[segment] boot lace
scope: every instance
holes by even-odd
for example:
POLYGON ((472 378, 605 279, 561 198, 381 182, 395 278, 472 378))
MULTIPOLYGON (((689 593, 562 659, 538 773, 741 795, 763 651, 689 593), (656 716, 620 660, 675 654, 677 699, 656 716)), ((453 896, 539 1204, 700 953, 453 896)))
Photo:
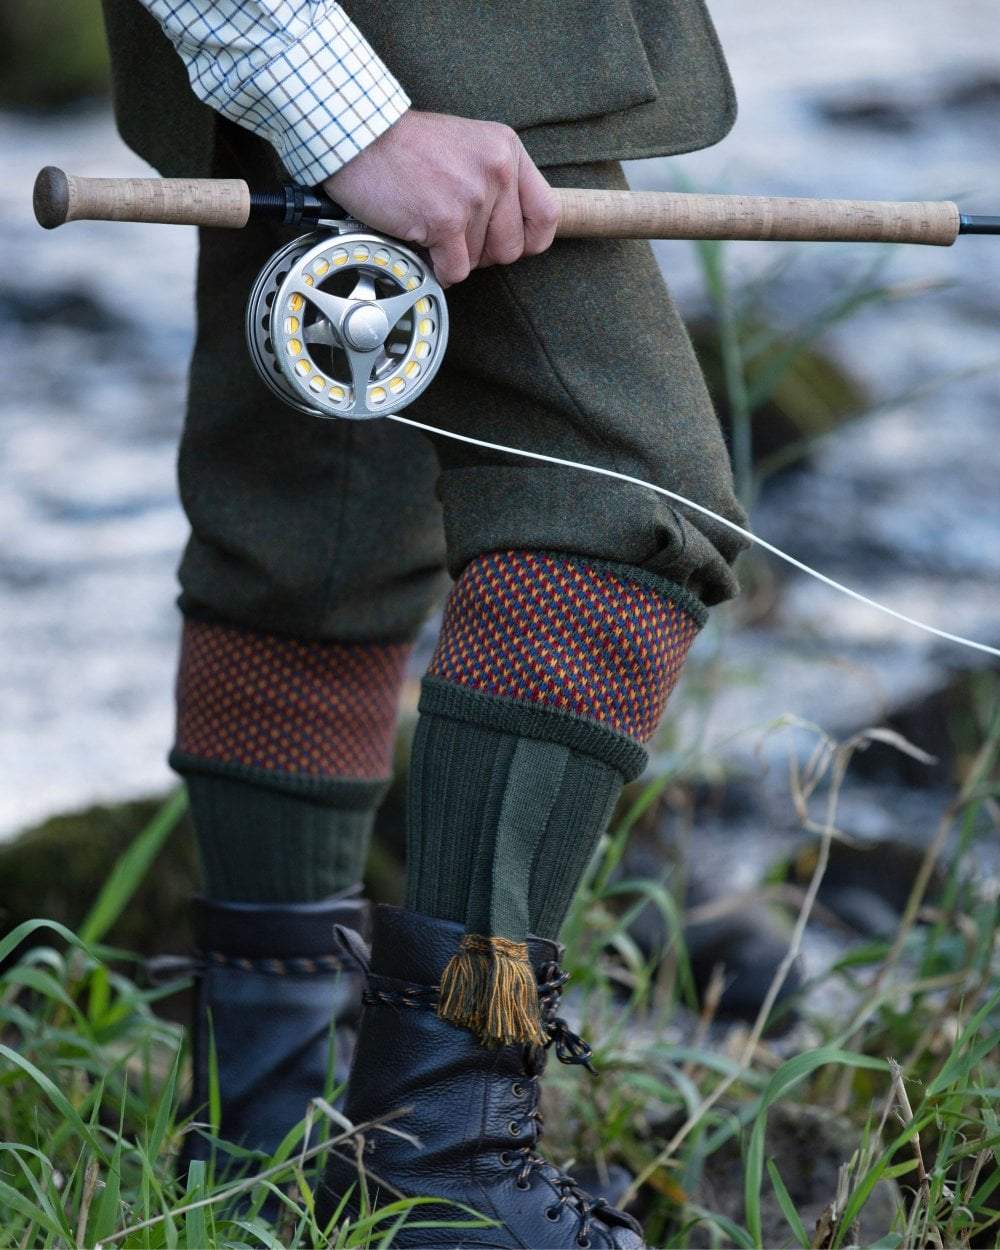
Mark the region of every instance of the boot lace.
POLYGON ((606 1224, 628 1227, 641 1234, 641 1227, 631 1216, 611 1206, 605 1199, 593 1198, 569 1175, 561 1171, 536 1152, 543 1130, 544 1118, 539 1108, 540 1092, 537 1079, 545 1068, 548 1048, 553 1047, 559 1062, 583 1066, 595 1076, 591 1047, 557 1014, 563 988, 570 977, 555 962, 548 962, 538 972, 542 1027, 547 1039, 544 1047, 524 1046, 524 1064, 527 1087, 515 1082, 515 1092, 522 1091, 530 1097, 530 1105, 520 1119, 511 1122, 510 1129, 515 1136, 527 1131, 528 1139, 522 1146, 501 1156, 501 1162, 517 1168, 515 1182, 520 1189, 529 1188, 533 1174, 537 1174, 553 1189, 553 1200, 545 1210, 546 1218, 557 1222, 563 1207, 570 1209, 578 1220, 577 1245, 582 1248, 591 1246, 591 1233, 595 1218, 606 1224))
POLYGON ((558 1014, 563 988, 568 981, 570 974, 564 971, 554 961, 543 964, 539 974, 539 992, 542 1028, 547 1037, 546 1048, 554 1046, 557 1059, 563 1063, 583 1066, 596 1077, 597 1071, 592 1062, 592 1048, 580 1035, 570 1029, 565 1019, 558 1014))

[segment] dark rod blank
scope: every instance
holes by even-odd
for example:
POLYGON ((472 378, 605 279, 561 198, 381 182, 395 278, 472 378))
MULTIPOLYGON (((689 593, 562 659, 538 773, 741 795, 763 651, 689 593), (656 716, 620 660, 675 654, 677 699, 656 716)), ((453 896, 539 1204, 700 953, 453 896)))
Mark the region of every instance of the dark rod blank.
POLYGON ((1000 216, 988 216, 960 214, 959 234, 1000 235, 1000 216))

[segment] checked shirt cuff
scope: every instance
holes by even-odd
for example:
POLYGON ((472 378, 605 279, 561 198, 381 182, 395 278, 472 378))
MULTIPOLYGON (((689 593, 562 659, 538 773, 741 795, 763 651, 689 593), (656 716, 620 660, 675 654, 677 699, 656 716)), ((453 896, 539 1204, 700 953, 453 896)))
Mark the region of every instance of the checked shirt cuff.
POLYGON ((411 101, 342 8, 331 0, 142 0, 146 8, 156 17, 186 66, 193 92, 206 104, 238 124, 262 136, 274 146, 290 175, 303 185, 315 185, 338 170, 402 116, 411 101))
POLYGON ((301 185, 314 186, 329 177, 383 133, 406 112, 410 102, 403 89, 342 12, 334 11, 318 25, 311 28, 242 84, 223 111, 239 123, 269 138, 290 174, 301 185))

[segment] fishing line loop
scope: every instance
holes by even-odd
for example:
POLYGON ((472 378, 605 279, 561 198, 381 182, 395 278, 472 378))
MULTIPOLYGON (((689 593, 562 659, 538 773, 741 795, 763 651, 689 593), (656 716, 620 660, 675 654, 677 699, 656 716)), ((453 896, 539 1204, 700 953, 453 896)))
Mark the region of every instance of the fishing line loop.
POLYGON ((533 451, 515 448, 432 426, 397 413, 390 413, 385 418, 432 434, 486 449, 617 479, 651 491, 711 518, 747 540, 825 585, 855 601, 938 638, 1000 659, 1000 649, 941 629, 911 617, 864 595, 806 564, 778 547, 709 508, 668 489, 618 471, 533 451))

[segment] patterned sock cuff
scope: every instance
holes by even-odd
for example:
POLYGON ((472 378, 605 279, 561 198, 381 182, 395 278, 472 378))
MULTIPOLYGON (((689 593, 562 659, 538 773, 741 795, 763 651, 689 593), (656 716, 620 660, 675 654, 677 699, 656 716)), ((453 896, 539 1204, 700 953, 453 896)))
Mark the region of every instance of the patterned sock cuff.
POLYGON ((653 737, 687 654, 708 613, 702 604, 681 588, 641 569, 573 555, 531 551, 506 551, 483 554, 466 567, 449 595, 439 641, 425 681, 421 709, 470 718, 534 737, 549 737, 600 757, 630 775, 637 775, 646 761, 642 745, 653 737))
POLYGON ((343 797, 356 789, 356 803, 363 806, 390 774, 398 704, 410 644, 346 644, 304 641, 190 618, 184 624, 177 688, 177 733, 171 761, 180 772, 220 773, 320 798, 326 790, 343 797))

